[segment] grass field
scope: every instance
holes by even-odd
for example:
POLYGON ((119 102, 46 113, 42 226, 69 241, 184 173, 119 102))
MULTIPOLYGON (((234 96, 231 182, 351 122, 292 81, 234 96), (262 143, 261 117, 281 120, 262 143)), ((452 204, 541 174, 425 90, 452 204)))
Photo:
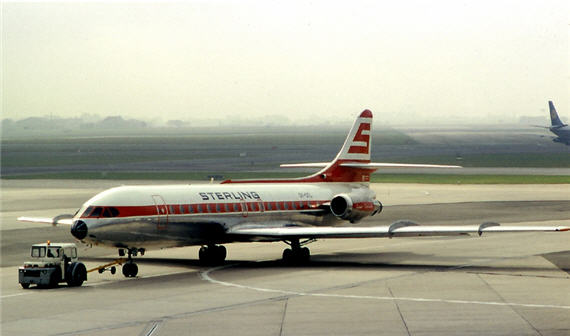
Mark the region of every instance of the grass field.
POLYGON ((457 156, 447 155, 416 156, 412 158, 406 157, 398 158, 398 162, 407 163, 411 163, 422 162, 434 164, 447 164, 454 162, 465 167, 532 167, 555 168, 570 168, 570 155, 563 153, 522 153, 496 153, 480 154, 472 153, 464 155, 459 158, 457 156))

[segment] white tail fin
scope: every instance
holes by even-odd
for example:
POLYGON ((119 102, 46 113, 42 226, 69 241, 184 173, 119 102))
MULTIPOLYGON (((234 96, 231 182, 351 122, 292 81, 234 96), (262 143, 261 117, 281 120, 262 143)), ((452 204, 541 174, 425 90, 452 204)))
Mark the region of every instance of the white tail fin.
POLYGON ((364 110, 356 119, 345 141, 343 146, 333 162, 338 160, 342 160, 362 162, 370 162, 371 144, 372 122, 372 113, 368 110, 364 110))

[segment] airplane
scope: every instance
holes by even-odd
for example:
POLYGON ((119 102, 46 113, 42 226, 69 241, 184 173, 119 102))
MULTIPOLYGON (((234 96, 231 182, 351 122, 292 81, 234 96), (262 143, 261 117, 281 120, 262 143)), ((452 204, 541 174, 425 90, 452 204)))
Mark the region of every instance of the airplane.
POLYGON ((383 167, 460 168, 460 166, 444 165, 390 163, 372 163, 370 159, 373 114, 365 109, 356 119, 341 149, 331 162, 281 165, 285 167, 307 167, 322 168, 317 172, 306 177, 283 179, 227 180, 217 184, 158 185, 154 186, 120 186, 103 191, 84 203, 75 215, 62 215, 52 218, 19 217, 20 221, 71 225, 71 236, 86 244, 118 248, 120 256, 129 255, 122 269, 124 277, 136 277, 139 268, 132 258, 148 250, 195 245, 199 246, 199 261, 208 265, 222 264, 226 258, 225 244, 236 242, 269 242, 282 241, 291 246, 283 251, 282 260, 293 265, 310 261, 310 251, 305 245, 318 239, 331 238, 406 237, 496 232, 569 231, 569 227, 505 226, 489 222, 478 225, 444 226, 422 226, 410 221, 401 220, 385 226, 368 227, 353 225, 362 219, 379 214, 383 206, 369 186, 371 173, 383 167))
POLYGON ((551 121, 551 127, 537 126, 540 127, 546 128, 548 129, 558 137, 551 139, 555 142, 563 143, 570 146, 570 129, 567 124, 564 124, 559 117, 552 101, 549 101, 549 109, 551 121))

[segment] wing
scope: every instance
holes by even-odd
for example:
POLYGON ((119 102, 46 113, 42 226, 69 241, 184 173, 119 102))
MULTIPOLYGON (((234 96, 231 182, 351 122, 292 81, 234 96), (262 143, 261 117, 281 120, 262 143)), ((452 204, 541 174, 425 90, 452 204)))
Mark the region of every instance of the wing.
POLYGON ((72 225, 73 223, 73 215, 69 214, 64 214, 52 218, 32 217, 18 217, 17 219, 18 221, 27 222, 39 223, 46 224, 51 224, 52 226, 63 225, 72 225))
POLYGON ((473 233, 482 234, 488 232, 550 232, 569 231, 570 227, 530 226, 501 226, 497 223, 487 222, 480 225, 446 226, 422 226, 410 221, 398 221, 388 226, 370 227, 303 227, 295 226, 267 227, 247 225, 238 227, 230 230, 228 234, 233 235, 250 240, 279 240, 298 239, 337 238, 362 238, 385 237, 441 236, 468 234, 473 233))

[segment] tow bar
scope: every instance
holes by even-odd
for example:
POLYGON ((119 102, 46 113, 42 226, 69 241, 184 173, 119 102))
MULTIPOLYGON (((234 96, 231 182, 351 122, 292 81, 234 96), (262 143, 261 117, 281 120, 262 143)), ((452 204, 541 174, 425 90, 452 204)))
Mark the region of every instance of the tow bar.
POLYGON ((87 270, 87 273, 95 271, 97 271, 100 273, 107 271, 107 270, 111 272, 111 274, 115 274, 116 273, 116 269, 115 265, 120 265, 124 264, 127 260, 127 258, 119 258, 110 263, 103 265, 87 270))

